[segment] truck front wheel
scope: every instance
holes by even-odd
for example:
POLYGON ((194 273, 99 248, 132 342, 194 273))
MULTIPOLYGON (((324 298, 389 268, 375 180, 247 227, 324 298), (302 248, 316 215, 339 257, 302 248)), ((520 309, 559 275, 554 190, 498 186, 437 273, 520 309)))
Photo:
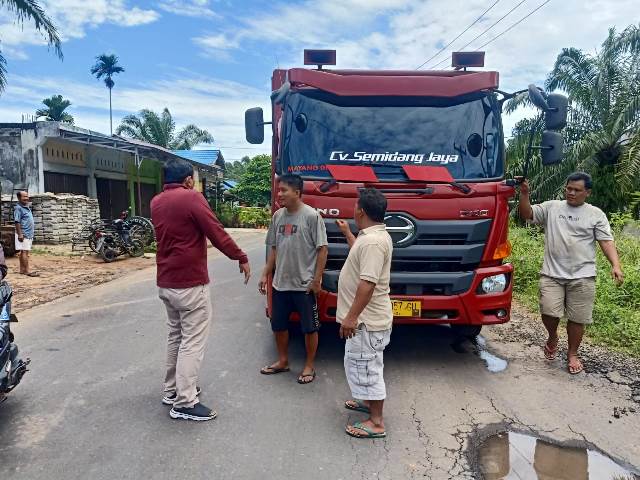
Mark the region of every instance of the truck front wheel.
POLYGON ((459 337, 465 337, 471 339, 473 339, 479 335, 481 331, 482 327, 481 325, 460 325, 452 324, 451 327, 455 335, 459 337))

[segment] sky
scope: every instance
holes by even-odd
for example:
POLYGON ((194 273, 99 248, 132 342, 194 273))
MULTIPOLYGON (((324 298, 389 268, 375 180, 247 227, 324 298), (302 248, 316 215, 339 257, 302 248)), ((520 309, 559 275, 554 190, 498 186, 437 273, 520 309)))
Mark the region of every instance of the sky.
MULTIPOLYGON (((30 25, 18 26, 5 7, 0 6, 0 48, 8 63, 8 88, 0 96, 0 122, 20 122, 22 115, 33 114, 44 98, 58 93, 73 102, 69 110, 79 127, 109 133, 108 90, 89 73, 97 55, 104 53, 117 55, 126 71, 116 77, 113 92, 114 130, 124 116, 148 107, 159 112, 167 106, 179 127, 192 123, 211 132, 227 161, 270 151, 269 135, 263 145, 248 145, 244 135, 244 110, 257 106, 263 107, 268 118, 271 74, 274 68, 301 67, 304 48, 336 48, 338 68, 415 69, 439 51, 488 10, 485 15, 449 47, 422 67, 428 69, 441 61, 440 69, 450 64, 450 52, 458 49, 474 50, 486 43, 486 69, 500 71, 501 90, 510 91, 526 88, 529 83, 542 84, 562 47, 576 47, 595 54, 611 26, 621 30, 638 19, 637 0, 454 0, 308 0, 304 1, 158 0, 43 0, 39 2, 55 23, 63 40, 64 61, 60 60, 30 25), (541 8, 502 35, 498 36, 542 4, 541 8)), ((528 112, 521 111, 504 118, 505 134, 528 112)))

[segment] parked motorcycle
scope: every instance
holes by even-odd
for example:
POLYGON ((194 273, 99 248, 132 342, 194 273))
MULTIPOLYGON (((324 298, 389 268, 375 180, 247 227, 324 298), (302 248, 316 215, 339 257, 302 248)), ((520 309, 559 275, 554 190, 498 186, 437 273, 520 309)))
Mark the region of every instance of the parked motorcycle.
POLYGON ((13 293, 11 287, 5 280, 0 281, 0 303, 1 307, 0 320, 0 404, 6 399, 6 395, 14 389, 20 382, 23 376, 28 370, 30 359, 22 360, 19 355, 18 347, 14 341, 14 336, 11 330, 10 326, 12 322, 18 322, 17 317, 11 313, 11 300, 13 293))
POLYGON ((137 231, 140 227, 128 223, 122 218, 112 221, 108 227, 96 232, 96 251, 103 259, 107 263, 114 261, 120 255, 128 254, 133 257, 141 257, 144 253, 144 244, 138 237, 137 231))

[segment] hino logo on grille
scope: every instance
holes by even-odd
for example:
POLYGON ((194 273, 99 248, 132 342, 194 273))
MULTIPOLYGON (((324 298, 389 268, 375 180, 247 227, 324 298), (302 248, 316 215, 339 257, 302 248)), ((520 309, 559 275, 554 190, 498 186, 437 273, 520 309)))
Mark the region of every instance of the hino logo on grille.
POLYGON ((415 225, 412 220, 404 216, 392 214, 385 217, 384 222, 385 223, 387 232, 389 233, 393 240, 394 245, 399 246, 405 245, 412 240, 415 234, 415 225))

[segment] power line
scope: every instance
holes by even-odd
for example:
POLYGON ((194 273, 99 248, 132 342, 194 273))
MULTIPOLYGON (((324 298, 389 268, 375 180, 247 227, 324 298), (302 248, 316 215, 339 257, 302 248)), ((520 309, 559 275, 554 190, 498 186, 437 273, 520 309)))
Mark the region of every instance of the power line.
POLYGON ((457 40, 472 27, 486 15, 500 0, 496 0, 493 4, 484 11, 474 22, 469 25, 457 36, 446 45, 419 66, 415 68, 417 71, 445 50, 452 44, 457 40))
POLYGON ((519 20, 502 32, 495 37, 490 40, 476 49, 476 51, 481 49, 485 47, 500 37, 508 32, 527 18, 550 2, 552 0, 547 0, 533 10, 524 17, 519 20))
MULTIPOLYGON (((469 42, 463 46, 457 49, 461 51, 473 43, 479 38, 491 30, 514 11, 523 4, 527 0, 522 0, 517 4, 510 10, 504 15, 490 26, 475 37, 469 42)), ((431 67, 428 68, 433 69, 444 63, 449 59, 446 58, 431 67)))

